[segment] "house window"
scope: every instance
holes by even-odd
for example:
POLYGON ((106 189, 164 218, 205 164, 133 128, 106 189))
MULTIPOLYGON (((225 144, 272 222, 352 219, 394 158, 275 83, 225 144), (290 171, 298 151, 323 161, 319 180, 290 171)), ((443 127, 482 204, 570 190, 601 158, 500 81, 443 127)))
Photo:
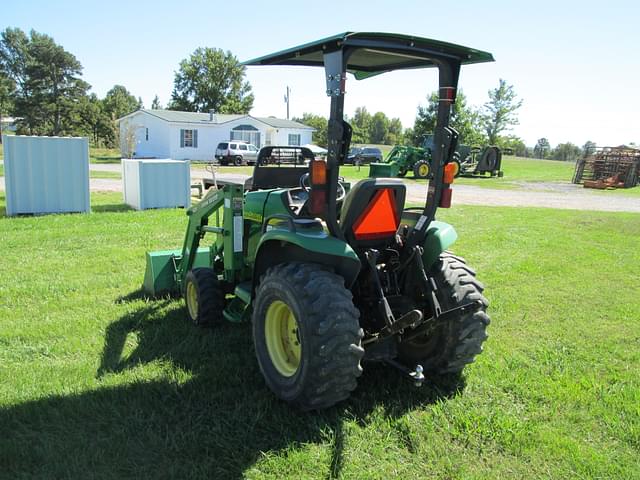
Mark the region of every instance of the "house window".
POLYGON ((198 148, 198 129, 180 129, 180 148, 198 148))
POLYGON ((148 128, 145 128, 145 140, 148 141, 149 139, 149 132, 148 128))
POLYGON ((291 146, 300 146, 300 134, 289 134, 288 137, 288 145, 291 146))
POLYGON ((230 131, 230 140, 235 140, 242 141, 261 147, 261 138, 260 131, 255 127, 251 125, 246 124, 242 124, 235 127, 230 131))

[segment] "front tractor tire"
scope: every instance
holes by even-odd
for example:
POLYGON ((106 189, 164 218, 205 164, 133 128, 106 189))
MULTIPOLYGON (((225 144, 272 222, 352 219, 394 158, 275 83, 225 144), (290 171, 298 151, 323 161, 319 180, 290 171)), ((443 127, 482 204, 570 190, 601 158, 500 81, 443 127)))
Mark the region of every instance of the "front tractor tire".
POLYGON ((194 268, 188 272, 185 279, 184 296, 189 319, 195 324, 201 326, 209 326, 221 323, 223 319, 224 300, 225 296, 214 270, 210 268, 194 268))
POLYGON ((360 362, 364 354, 361 344, 363 332, 359 325, 359 311, 353 304, 351 292, 344 287, 344 279, 319 265, 307 263, 285 263, 270 268, 261 279, 257 289, 252 318, 254 342, 258 364, 268 386, 279 398, 303 410, 317 410, 327 408, 347 398, 357 385, 357 379, 362 373, 360 362))
POLYGON ((479 300, 483 306, 477 310, 451 318, 447 323, 438 327, 430 335, 399 342, 399 355, 401 360, 409 365, 421 364, 426 373, 438 375, 461 373, 466 364, 473 363, 475 356, 482 352, 482 344, 487 339, 486 328, 491 321, 486 312, 488 302, 482 294, 484 287, 475 277, 475 271, 469 267, 463 259, 445 251, 431 269, 430 274, 435 280, 438 290, 438 300, 444 311, 479 300))

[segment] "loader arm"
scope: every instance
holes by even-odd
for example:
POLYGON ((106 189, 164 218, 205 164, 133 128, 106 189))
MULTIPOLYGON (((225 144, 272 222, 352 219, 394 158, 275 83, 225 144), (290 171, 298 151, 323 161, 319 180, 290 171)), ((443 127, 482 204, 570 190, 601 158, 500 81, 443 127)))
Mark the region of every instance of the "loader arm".
POLYGON ((220 226, 220 209, 224 204, 224 189, 217 190, 211 189, 199 203, 187 210, 188 224, 182 249, 179 261, 176 264, 176 283, 181 286, 188 271, 193 268, 196 254, 201 240, 207 231, 214 233, 223 233, 224 229, 220 226), (216 217, 216 226, 209 226, 209 218, 215 213, 216 217))

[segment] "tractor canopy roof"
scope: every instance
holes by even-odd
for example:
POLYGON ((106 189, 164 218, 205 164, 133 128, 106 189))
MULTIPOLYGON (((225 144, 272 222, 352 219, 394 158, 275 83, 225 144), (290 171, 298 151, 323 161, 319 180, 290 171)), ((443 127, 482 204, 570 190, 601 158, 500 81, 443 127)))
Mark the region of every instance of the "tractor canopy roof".
POLYGON ((323 54, 338 50, 352 50, 347 59, 347 70, 359 80, 375 75, 394 70, 433 67, 438 59, 458 61, 462 64, 468 64, 494 61, 492 54, 463 46, 425 38, 401 34, 369 32, 346 32, 243 62, 244 65, 269 65, 324 66, 323 54))

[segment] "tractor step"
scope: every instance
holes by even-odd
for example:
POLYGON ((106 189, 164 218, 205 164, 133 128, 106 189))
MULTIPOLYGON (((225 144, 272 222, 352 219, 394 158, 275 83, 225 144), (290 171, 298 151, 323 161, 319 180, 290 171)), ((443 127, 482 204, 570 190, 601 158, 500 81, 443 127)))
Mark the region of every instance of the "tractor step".
POLYGON ((247 305, 251 303, 251 289, 252 285, 250 281, 246 281, 238 284, 235 288, 234 292, 235 296, 241 299, 247 305))
POLYGON ((251 303, 251 289, 252 285, 250 281, 240 282, 235 288, 234 293, 235 297, 228 301, 227 305, 223 311, 223 315, 226 320, 235 323, 249 320, 249 315, 251 311, 249 307, 251 303))

